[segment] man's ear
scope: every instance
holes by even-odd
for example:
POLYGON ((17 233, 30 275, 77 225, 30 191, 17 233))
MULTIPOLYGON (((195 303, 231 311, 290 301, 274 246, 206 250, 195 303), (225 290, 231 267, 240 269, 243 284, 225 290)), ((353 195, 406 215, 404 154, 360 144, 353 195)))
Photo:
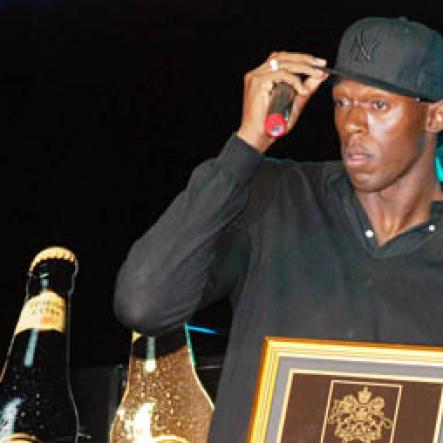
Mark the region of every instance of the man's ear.
POLYGON ((439 101, 428 104, 428 114, 426 124, 426 130, 432 133, 436 134, 443 131, 443 99, 439 101))

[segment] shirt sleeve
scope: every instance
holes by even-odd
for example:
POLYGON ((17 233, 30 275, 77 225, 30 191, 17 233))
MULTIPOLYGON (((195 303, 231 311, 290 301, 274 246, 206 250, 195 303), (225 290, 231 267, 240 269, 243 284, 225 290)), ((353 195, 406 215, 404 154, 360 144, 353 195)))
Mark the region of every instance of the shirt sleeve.
POLYGON ((114 302, 114 311, 119 321, 130 329, 136 330, 148 335, 158 335, 164 333, 189 319, 198 307, 204 294, 204 304, 221 296, 215 292, 208 295, 208 287, 214 286, 210 274, 211 267, 221 261, 217 247, 223 232, 245 207, 248 201, 249 185, 262 160, 263 156, 234 134, 228 141, 219 156, 203 163, 195 169, 185 190, 178 195, 158 221, 139 239, 132 246, 118 274, 114 302))

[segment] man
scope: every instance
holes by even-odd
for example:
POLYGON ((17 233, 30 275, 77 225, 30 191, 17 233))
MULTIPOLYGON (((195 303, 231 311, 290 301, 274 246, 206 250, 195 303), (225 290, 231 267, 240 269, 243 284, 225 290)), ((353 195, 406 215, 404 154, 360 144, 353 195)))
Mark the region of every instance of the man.
POLYGON ((235 311, 209 442, 225 443, 245 441, 263 338, 267 335, 443 345, 443 194, 435 177, 434 154, 437 133, 443 129, 443 37, 423 25, 402 19, 367 18, 354 23, 343 35, 334 69, 325 68, 326 62, 311 55, 295 53, 273 53, 267 62, 245 76, 242 124, 216 159, 208 160, 194 171, 187 189, 178 196, 158 222, 133 246, 119 274, 115 303, 116 315, 126 325, 147 334, 160 334, 187 320, 198 307, 229 294, 235 311), (297 91, 288 129, 294 126, 304 106, 331 73, 334 83, 335 122, 341 143, 342 161, 307 164, 266 159, 263 155, 274 141, 262 129, 273 86, 281 81, 290 84, 297 91))

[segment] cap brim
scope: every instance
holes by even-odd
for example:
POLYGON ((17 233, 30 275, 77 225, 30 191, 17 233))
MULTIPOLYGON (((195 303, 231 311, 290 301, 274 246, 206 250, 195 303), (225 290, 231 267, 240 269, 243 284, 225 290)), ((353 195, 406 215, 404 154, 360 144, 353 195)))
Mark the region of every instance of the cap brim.
POLYGON ((319 68, 331 75, 336 76, 343 78, 357 81, 368 85, 395 93, 415 98, 419 98, 423 100, 434 101, 427 97, 421 96, 417 91, 413 91, 409 89, 400 87, 396 85, 391 84, 387 82, 372 78, 361 74, 333 68, 323 67, 319 68))

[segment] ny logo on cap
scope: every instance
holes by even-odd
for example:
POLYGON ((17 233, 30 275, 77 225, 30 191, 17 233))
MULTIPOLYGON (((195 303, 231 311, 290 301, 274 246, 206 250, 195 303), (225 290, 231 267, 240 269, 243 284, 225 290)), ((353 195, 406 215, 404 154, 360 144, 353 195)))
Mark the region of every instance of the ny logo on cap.
POLYGON ((371 62, 373 57, 374 52, 381 43, 371 36, 365 36, 362 30, 355 38, 353 43, 349 51, 349 55, 357 62, 371 62))

